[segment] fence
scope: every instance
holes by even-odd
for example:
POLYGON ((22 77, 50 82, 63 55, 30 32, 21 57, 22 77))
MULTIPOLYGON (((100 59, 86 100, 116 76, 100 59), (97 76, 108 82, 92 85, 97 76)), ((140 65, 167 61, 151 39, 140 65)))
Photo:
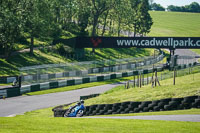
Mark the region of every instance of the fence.
MULTIPOLYGON (((130 80, 126 82, 125 87, 126 88, 135 87, 139 87, 150 84, 154 81, 155 77, 155 76, 154 74, 154 78, 152 72, 151 74, 145 73, 141 73, 133 77, 133 80, 130 80)), ((191 65, 184 65, 176 67, 176 72, 175 70, 176 74, 175 72, 176 77, 178 77, 190 74, 199 73, 200 71, 200 65, 195 66, 191 65), (184 69, 185 68, 187 69, 184 69)), ((173 78, 174 76, 174 71, 170 71, 166 70, 164 71, 162 71, 157 74, 157 77, 159 81, 165 80, 166 79, 173 78)))
POLYGON ((161 55, 154 57, 147 57, 129 58, 125 59, 107 60, 98 61, 78 62, 74 63, 58 64, 53 64, 34 66, 30 67, 26 67, 20 68, 20 74, 22 78, 22 85, 23 85, 46 82, 50 81, 54 81, 66 79, 74 79, 82 77, 89 77, 93 75, 99 75, 108 73, 121 72, 129 70, 135 70, 140 69, 143 67, 155 64, 160 61, 165 57, 162 53, 161 55))
MULTIPOLYGON (((135 70, 124 72, 120 72, 101 75, 86 77, 80 77, 82 78, 68 80, 68 79, 56 81, 41 83, 33 84, 29 85, 25 85, 20 88, 18 87, 15 89, 9 89, 5 88, 0 91, 0 98, 4 97, 8 97, 17 96, 25 93, 43 90, 61 87, 74 85, 88 83, 92 82, 96 82, 108 80, 113 79, 124 77, 132 76, 134 77, 143 74, 144 77, 144 75, 144 74, 151 75, 148 73, 152 73, 154 71, 162 72, 165 67, 166 66, 154 66, 154 68, 152 67, 148 69, 135 70)), ((196 66, 198 67, 189 68, 189 69, 182 70, 179 72, 178 73, 179 76, 184 75, 188 73, 193 73, 200 72, 199 70, 200 66, 196 66)), ((171 73, 164 75, 166 74, 161 73, 161 79, 162 79, 170 78, 170 74, 172 78, 172 75, 171 73)), ((192 67, 192 64, 188 66, 186 65, 180 66, 176 69, 180 68, 179 69, 188 67, 192 67)), ((145 81, 143 77, 143 82, 142 80, 139 81, 145 85, 145 81)), ((149 80, 150 82, 150 78, 146 78, 149 80)), ((147 83, 146 84, 148 84, 148 81, 146 80, 147 83)), ((166 72, 165 70, 164 72, 166 72)))

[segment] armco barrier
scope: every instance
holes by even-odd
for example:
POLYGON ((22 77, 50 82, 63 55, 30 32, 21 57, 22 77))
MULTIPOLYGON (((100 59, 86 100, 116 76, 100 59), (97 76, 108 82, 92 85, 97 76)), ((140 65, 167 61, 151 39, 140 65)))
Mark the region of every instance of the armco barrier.
MULTIPOLYGON (((144 71, 150 73, 153 71, 151 70, 139 70, 137 71, 133 71, 118 73, 120 72, 113 74, 109 74, 97 76, 93 76, 86 78, 72 79, 68 80, 56 81, 42 83, 38 84, 26 85, 21 87, 21 94, 27 93, 30 92, 38 91, 46 89, 51 89, 65 86, 69 86, 76 85, 84 83, 88 83, 92 82, 103 81, 113 79, 124 77, 126 77, 141 74, 139 73, 144 73, 144 71), (29 88, 30 86, 30 90, 29 88)), ((154 68, 156 69, 154 70, 159 70, 159 67, 158 69, 154 68)))
POLYGON ((4 98, 9 97, 19 96, 20 94, 20 88, 18 87, 9 87, 7 88, 1 89, 0 92, 0 98, 3 98, 6 97, 4 98))
MULTIPOLYGON (((77 84, 88 83, 92 82, 103 81, 113 79, 124 77, 132 76, 142 74, 152 73, 152 72, 157 70, 158 71, 162 71, 164 66, 162 67, 154 68, 154 71, 153 69, 137 70, 119 73, 109 74, 97 76, 93 76, 85 78, 85 77, 77 79, 64 80, 60 81, 56 81, 43 83, 30 85, 31 87, 32 88, 32 86, 36 86, 38 87, 37 90, 51 89, 54 88, 63 87, 64 85, 66 86, 79 85, 77 84)), ((21 94, 23 94, 29 92, 35 91, 36 89, 26 89, 29 87, 26 85, 21 87, 21 94)))
MULTIPOLYGON (((149 112, 162 111, 177 110, 181 110, 195 108, 200 108, 200 96, 187 96, 189 97, 179 98, 170 98, 153 101, 134 102, 128 102, 109 104, 102 104, 96 105, 86 106, 84 113, 84 116, 104 115, 113 114, 123 114, 130 113, 149 112)), ((53 109, 54 115, 54 117, 63 117, 64 113, 65 113, 66 109, 64 109, 59 106, 53 109)))
POLYGON ((154 64, 160 61, 165 57, 163 56, 165 55, 161 54, 159 56, 154 59, 155 58, 150 58, 140 62, 131 62, 123 64, 117 65, 105 66, 94 68, 90 68, 87 70, 82 70, 84 71, 78 70, 76 71, 62 72, 50 74, 42 74, 26 75, 22 75, 22 82, 30 82, 34 81, 38 82, 40 80, 46 82, 49 80, 52 80, 56 78, 69 77, 73 77, 88 76, 86 75, 95 73, 110 72, 116 72, 122 70, 130 70, 138 68, 136 67, 144 66, 146 64, 150 65, 151 64, 154 64), (149 64, 147 62, 151 63, 149 64))
MULTIPOLYGON (((37 84, 27 85, 22 86, 19 90, 20 93, 16 93, 14 96, 18 96, 27 93, 37 91, 51 89, 61 87, 67 86, 76 85, 84 83, 88 83, 92 82, 103 81, 111 79, 114 79, 124 77, 137 75, 143 73, 141 74, 152 73, 153 71, 153 69, 146 69, 144 70, 130 71, 126 72, 102 75, 98 76, 93 76, 85 78, 85 77, 77 79, 64 80, 56 81, 41 83, 37 84), (15 95, 18 94, 20 95, 15 95)), ((2 96, 7 97, 13 96, 14 95, 8 95, 7 93, 7 89, 5 88, 4 90, 0 91, 0 98, 2 98, 2 96)), ((164 66, 162 67, 154 68, 154 72, 155 70, 159 71, 163 71, 162 70, 164 66)))
MULTIPOLYGON (((59 73, 48 74, 30 75, 26 75, 22 76, 21 75, 23 83, 25 81, 31 81, 35 80, 35 81, 39 80, 46 81, 52 79, 66 77, 70 77, 70 76, 74 77, 75 76, 79 76, 81 75, 86 76, 87 74, 103 72, 108 72, 108 71, 112 72, 120 70, 132 69, 147 64, 149 65, 160 61, 164 58, 164 57, 163 53, 156 58, 157 59, 151 58, 149 60, 145 60, 142 62, 135 63, 130 63, 118 65, 108 66, 96 68, 90 68, 89 70, 79 71, 75 71, 59 73), (150 62, 150 64, 146 63, 149 62, 150 62)), ((11 76, 9 77, 0 77, 0 83, 11 83, 19 76, 11 76)))
POLYGON ((18 76, 11 76, 9 77, 0 77, 0 83, 11 83, 15 80, 16 80, 18 76))

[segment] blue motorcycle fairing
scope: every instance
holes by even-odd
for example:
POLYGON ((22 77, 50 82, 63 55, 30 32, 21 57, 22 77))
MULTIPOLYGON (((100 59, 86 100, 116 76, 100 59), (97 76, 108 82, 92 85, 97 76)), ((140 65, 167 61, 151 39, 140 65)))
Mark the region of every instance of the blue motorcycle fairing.
POLYGON ((79 110, 84 110, 85 109, 84 105, 79 105, 81 106, 76 106, 71 112, 68 116, 69 117, 76 117, 77 114, 79 110))

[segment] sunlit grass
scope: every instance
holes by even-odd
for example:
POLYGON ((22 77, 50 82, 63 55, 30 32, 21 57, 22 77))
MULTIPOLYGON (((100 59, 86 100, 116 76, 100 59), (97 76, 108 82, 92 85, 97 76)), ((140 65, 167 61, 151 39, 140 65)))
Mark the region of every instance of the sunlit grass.
POLYGON ((200 13, 191 13, 173 12, 167 12, 151 11, 150 14, 153 19, 153 25, 151 29, 151 32, 147 35, 150 36, 156 36, 169 37, 167 36, 174 37, 199 37, 200 33, 200 13))
POLYGON ((198 74, 194 74, 180 77, 176 78, 176 85, 173 85, 173 78, 161 81, 160 82, 161 86, 154 87, 153 89, 151 85, 144 86, 141 88, 133 88, 127 89, 126 90, 124 86, 119 86, 108 91, 98 97, 89 99, 85 101, 86 106, 87 105, 100 104, 105 104, 122 102, 129 101, 149 101, 162 99, 167 98, 177 98, 195 95, 200 95, 200 83, 199 81, 200 77, 200 73, 196 73, 198 74))
POLYGON ((185 122, 167 121, 163 121, 141 120, 133 120, 111 119, 92 119, 82 118, 78 119, 70 118, 51 118, 37 117, 33 117, 17 116, 19 117, 7 118, 0 118, 0 132, 3 133, 34 133, 50 133, 48 132, 57 133, 64 133, 68 132, 85 133, 100 133, 104 132, 119 133, 137 132, 161 133, 159 132, 166 133, 189 132, 194 133, 198 133, 200 129, 200 123, 198 122, 185 122))

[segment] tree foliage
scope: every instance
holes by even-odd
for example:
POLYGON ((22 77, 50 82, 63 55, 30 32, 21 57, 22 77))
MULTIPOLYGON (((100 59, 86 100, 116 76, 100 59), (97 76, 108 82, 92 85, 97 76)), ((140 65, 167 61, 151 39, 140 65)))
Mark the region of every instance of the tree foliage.
POLYGON ((155 3, 154 3, 150 5, 150 9, 156 11, 165 11, 165 8, 159 4, 155 3))
POLYGON ((172 5, 168 6, 168 9, 167 7, 168 11, 186 12, 189 12, 200 13, 200 6, 197 2, 193 2, 189 5, 183 6, 176 6, 172 5))
POLYGON ((114 35, 121 36, 121 31, 124 30, 132 31, 136 34, 145 34, 149 32, 152 24, 152 19, 148 12, 149 8, 149 0, 0 0, 0 54, 8 57, 10 53, 14 50, 14 44, 16 44, 20 37, 26 36, 26 39, 31 39, 29 46, 31 55, 33 55, 34 42, 35 38, 47 38, 52 40, 61 37, 61 35, 64 31, 68 31, 72 32, 77 35, 92 36, 100 36, 108 35, 112 36, 114 35))
POLYGON ((23 24, 22 16, 22 12, 24 12, 20 9, 21 7, 21 3, 19 0, 15 1, 10 0, 6 1, 2 0, 1 2, 0 0, 0 54, 4 54, 7 58, 11 52, 12 52, 14 44, 17 40, 19 36, 24 23, 23 24))

